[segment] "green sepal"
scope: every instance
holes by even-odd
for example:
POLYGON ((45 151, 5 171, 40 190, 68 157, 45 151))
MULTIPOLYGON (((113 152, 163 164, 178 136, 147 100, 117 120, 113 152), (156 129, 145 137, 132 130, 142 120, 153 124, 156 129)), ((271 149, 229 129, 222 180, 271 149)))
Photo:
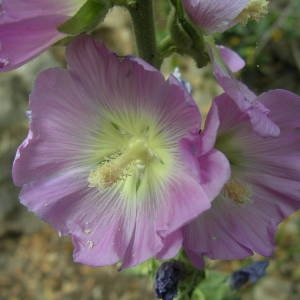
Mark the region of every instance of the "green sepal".
POLYGON ((153 258, 154 259, 150 259, 140 264, 129 269, 126 269, 122 272, 134 275, 145 276, 149 276, 152 278, 154 278, 157 270, 162 262, 153 258))
POLYGON ((185 13, 183 6, 182 1, 178 0, 169 0, 174 10, 174 12, 169 21, 169 29, 171 36, 173 42, 176 48, 176 52, 182 55, 186 54, 194 58, 198 67, 200 68, 205 66, 208 62, 209 58, 206 52, 203 33, 202 34, 201 29, 194 26, 185 13))
POLYGON ((75 37, 76 36, 69 36, 65 37, 56 42, 53 46, 65 46, 69 44, 75 37))
POLYGON ((85 3, 74 16, 69 19, 64 23, 58 27, 58 30, 64 33, 72 35, 76 35, 85 32, 89 31, 95 27, 99 22, 103 20, 110 6, 110 1, 104 0, 87 0, 85 3))

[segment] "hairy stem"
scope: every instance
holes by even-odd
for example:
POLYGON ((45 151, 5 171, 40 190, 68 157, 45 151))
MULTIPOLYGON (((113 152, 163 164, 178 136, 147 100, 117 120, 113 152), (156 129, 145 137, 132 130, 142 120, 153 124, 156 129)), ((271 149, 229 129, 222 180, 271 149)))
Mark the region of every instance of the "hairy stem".
POLYGON ((128 1, 127 7, 131 15, 135 34, 136 38, 136 42, 139 56, 149 63, 158 68, 160 67, 161 61, 157 50, 155 30, 154 22, 154 18, 153 5, 152 0, 137 0, 133 1, 128 1))

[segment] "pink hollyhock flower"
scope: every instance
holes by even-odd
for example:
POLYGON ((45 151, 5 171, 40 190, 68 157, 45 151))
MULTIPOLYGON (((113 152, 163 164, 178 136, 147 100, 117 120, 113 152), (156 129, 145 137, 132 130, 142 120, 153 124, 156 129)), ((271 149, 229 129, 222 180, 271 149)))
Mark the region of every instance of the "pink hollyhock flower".
MULTIPOLYGON (((251 255, 255 252, 265 256, 270 256, 274 248, 274 236, 278 224, 282 219, 300 208, 300 101, 300 97, 290 92, 283 90, 275 90, 264 93, 260 97, 261 103, 270 110, 270 117, 280 128, 280 135, 275 137, 271 136, 266 137, 258 134, 253 128, 251 117, 245 112, 241 111, 234 100, 227 94, 216 97, 209 113, 204 131, 189 142, 200 150, 199 141, 208 141, 206 148, 211 147, 211 143, 215 139, 215 148, 224 153, 230 162, 231 170, 231 176, 224 186, 221 192, 212 203, 212 208, 201 214, 184 229, 184 247, 188 255, 197 266, 201 267, 203 263, 202 259, 203 255, 213 259, 240 259, 251 255)), ((195 155, 193 159, 197 162, 200 158, 195 155)), ((261 117, 260 113, 257 118, 261 117)))
POLYGON ((153 256, 160 258, 169 258, 175 255, 182 244, 182 226, 210 207, 210 199, 201 185, 193 178, 194 174, 185 166, 185 157, 180 147, 181 140, 193 133, 195 128, 199 128, 200 118, 199 112, 189 95, 175 78, 165 81, 161 73, 138 58, 120 58, 110 52, 101 44, 86 36, 74 40, 67 50, 68 70, 58 69, 51 69, 42 73, 38 78, 30 99, 32 117, 28 136, 18 149, 13 167, 13 178, 16 185, 23 186, 20 195, 21 202, 32 211, 55 227, 63 235, 71 234, 75 246, 74 257, 75 261, 91 265, 107 265, 122 261, 123 268, 135 265, 153 256))
POLYGON ((211 60, 215 77, 220 85, 236 104, 242 112, 245 112, 249 117, 253 127, 253 129, 263 136, 278 136, 280 132, 278 125, 276 124, 269 118, 270 110, 262 104, 262 95, 258 96, 251 91, 246 85, 236 79, 232 73, 240 70, 245 64, 241 57, 233 51, 222 46, 216 46, 212 43, 208 43, 208 50, 211 60))
POLYGON ((244 24, 250 19, 258 19, 267 13, 268 0, 195 0, 183 0, 184 6, 188 14, 194 23, 200 26, 206 34, 211 34, 217 32, 222 32, 238 23, 238 22, 244 24))
POLYGON ((62 24, 76 12, 84 2, 83 0, 20 0, 2 0, 0 7, 0 71, 6 71, 15 69, 36 56, 53 44, 66 36, 57 30, 57 27, 62 24))

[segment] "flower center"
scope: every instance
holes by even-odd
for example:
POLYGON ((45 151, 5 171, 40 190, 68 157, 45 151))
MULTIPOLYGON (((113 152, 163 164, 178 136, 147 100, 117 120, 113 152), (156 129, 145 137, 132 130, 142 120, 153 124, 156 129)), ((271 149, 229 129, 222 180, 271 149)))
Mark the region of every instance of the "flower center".
POLYGON ((247 6, 235 19, 238 23, 240 23, 244 25, 248 22, 249 19, 258 20, 264 16, 268 13, 267 6, 268 8, 268 1, 266 0, 250 0, 248 5, 247 6))
POLYGON ((147 164, 153 159, 158 157, 152 152, 144 138, 136 138, 129 143, 127 148, 122 154, 118 155, 113 155, 105 161, 99 166, 89 174, 88 181, 90 187, 96 187, 101 189, 110 187, 121 180, 131 175, 135 171, 142 174, 147 164))
POLYGON ((224 187, 223 192, 225 196, 231 199, 238 204, 243 204, 249 202, 252 194, 251 191, 251 189, 244 184, 241 183, 236 180, 232 179, 228 181, 224 187))

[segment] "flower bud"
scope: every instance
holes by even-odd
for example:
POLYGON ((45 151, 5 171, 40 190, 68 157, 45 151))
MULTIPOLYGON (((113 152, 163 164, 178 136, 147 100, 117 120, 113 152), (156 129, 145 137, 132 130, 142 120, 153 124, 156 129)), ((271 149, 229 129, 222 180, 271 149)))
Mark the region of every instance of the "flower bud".
POLYGON ((180 278, 181 280, 183 268, 182 264, 178 261, 174 260, 170 260, 172 261, 165 262, 161 265, 157 271, 155 278, 155 289, 156 297, 160 299, 167 300, 173 300, 177 295, 177 289, 180 278))

